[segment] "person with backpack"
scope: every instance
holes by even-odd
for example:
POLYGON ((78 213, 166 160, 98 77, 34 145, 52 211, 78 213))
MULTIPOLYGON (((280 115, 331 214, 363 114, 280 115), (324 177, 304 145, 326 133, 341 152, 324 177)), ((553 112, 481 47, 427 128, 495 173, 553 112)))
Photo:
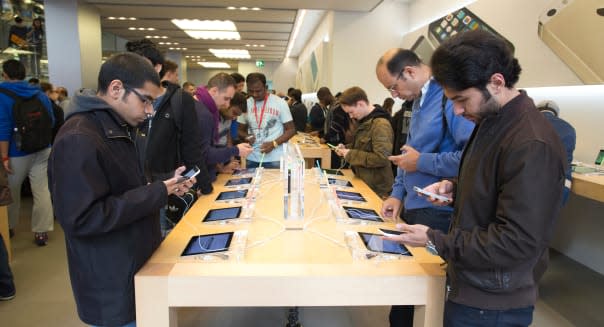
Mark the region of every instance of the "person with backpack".
MULTIPOLYGON (((454 115, 452 104, 444 96, 442 87, 432 77, 431 68, 422 62, 414 52, 406 49, 395 48, 387 51, 379 60, 376 67, 376 74, 379 81, 392 95, 406 101, 413 101, 410 124, 406 142, 401 150, 402 154, 389 157, 398 167, 392 193, 383 203, 382 214, 386 217, 397 217, 404 203, 403 220, 409 224, 423 224, 447 234, 449 228, 452 208, 448 206, 436 206, 413 190, 415 186, 423 188, 444 178, 457 176, 462 151, 474 128, 474 124, 468 120, 454 115)), ((413 306, 393 306, 389 317, 391 326, 413 326, 413 306)))
POLYGON ((48 241, 48 232, 53 230, 53 212, 48 186, 47 171, 48 159, 51 149, 52 131, 55 124, 55 119, 49 98, 37 87, 31 86, 25 81, 25 66, 19 61, 11 59, 4 62, 2 66, 4 82, 0 83, 0 153, 4 167, 9 174, 9 185, 14 202, 8 206, 9 227, 12 234, 17 225, 20 211, 21 186, 25 178, 29 177, 33 198, 33 204, 31 222, 31 229, 34 234, 34 242, 39 246, 45 246, 48 241))

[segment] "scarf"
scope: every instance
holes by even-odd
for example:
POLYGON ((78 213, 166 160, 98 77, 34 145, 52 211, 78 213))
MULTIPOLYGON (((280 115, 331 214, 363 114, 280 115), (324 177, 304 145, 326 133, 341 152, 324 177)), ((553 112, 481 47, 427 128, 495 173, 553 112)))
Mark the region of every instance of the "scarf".
POLYGON ((214 129, 212 134, 215 142, 217 142, 219 138, 218 132, 219 128, 219 112, 217 107, 213 99, 205 87, 198 87, 196 91, 196 95, 198 100, 202 102, 208 109, 212 116, 214 121, 214 129))

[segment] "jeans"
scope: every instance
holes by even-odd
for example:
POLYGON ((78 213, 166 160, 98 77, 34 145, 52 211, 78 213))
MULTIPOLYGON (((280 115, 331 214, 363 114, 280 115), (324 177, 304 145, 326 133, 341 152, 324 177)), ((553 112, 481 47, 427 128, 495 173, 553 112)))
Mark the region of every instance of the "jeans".
POLYGON ((529 326, 532 322, 534 307, 532 306, 524 308, 501 310, 488 310, 471 307, 448 301, 445 304, 443 327, 469 327, 476 326, 505 327, 522 327, 529 326))
POLYGON ((15 287, 11 270, 9 264, 8 257, 8 253, 6 249, 2 235, 0 233, 0 297, 12 296, 15 292, 15 287))
MULTIPOLYGON (((279 169, 280 167, 280 162, 278 161, 274 161, 272 162, 264 162, 262 163, 262 167, 268 169, 279 169)), ((259 162, 258 162, 247 160, 246 163, 246 168, 255 168, 259 167, 259 162)))
POLYGON ((14 173, 8 175, 9 185, 13 201, 8 207, 9 226, 11 229, 17 227, 20 212, 21 186, 26 176, 29 176, 33 198, 33 204, 31 222, 31 228, 32 232, 45 232, 53 230, 54 218, 49 189, 47 173, 48 159, 51 149, 48 148, 22 157, 10 157, 10 167, 14 173))
MULTIPOLYGON (((133 321, 131 322, 121 326, 117 326, 120 327, 136 327, 136 321, 133 321)), ((104 326, 100 326, 90 325, 93 327, 102 327, 104 326)))
MULTIPOLYGON (((405 211, 402 218, 409 224, 420 224, 428 226, 433 229, 442 231, 443 233, 447 233, 450 225, 452 213, 447 211, 439 210, 432 208, 422 208, 418 209, 411 209, 405 211)), ((390 326, 395 327, 400 327, 413 326, 414 308, 413 306, 407 306, 393 305, 389 316, 390 326)))

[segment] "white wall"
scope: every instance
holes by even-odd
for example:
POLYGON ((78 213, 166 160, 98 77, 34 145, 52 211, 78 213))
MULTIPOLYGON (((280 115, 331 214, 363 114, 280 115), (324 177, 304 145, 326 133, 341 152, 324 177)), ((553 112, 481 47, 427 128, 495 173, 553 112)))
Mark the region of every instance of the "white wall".
MULTIPOLYGON (((333 57, 332 53, 333 43, 333 33, 334 11, 328 11, 324 15, 304 48, 299 54, 298 61, 299 66, 306 64, 314 50, 323 42, 323 72, 319 76, 318 87, 327 86, 331 88, 332 84, 333 57)), ((302 88, 302 92, 316 92, 317 90, 306 89, 300 85, 296 84, 296 88, 302 88)))
POLYGON ((265 62, 265 66, 261 68, 256 67, 255 62, 240 62, 238 68, 238 72, 244 76, 244 77, 253 72, 259 72, 265 74, 267 81, 273 81, 273 88, 278 92, 286 92, 289 87, 293 87, 295 84, 295 76, 298 64, 298 60, 290 58, 280 62, 265 62))
POLYGON ((371 12, 367 13, 335 12, 333 28, 333 59, 332 82, 330 88, 334 94, 352 86, 358 86, 364 89, 367 93, 371 102, 381 104, 385 98, 391 96, 377 80, 375 72, 376 63, 384 52, 392 47, 401 47, 403 34, 408 31, 408 8, 406 4, 390 0, 385 0, 371 12))

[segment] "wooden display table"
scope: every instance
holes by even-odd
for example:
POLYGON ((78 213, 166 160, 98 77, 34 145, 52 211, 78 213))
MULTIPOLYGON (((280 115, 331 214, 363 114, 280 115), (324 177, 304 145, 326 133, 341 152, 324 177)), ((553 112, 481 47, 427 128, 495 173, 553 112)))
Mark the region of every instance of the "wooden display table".
POLYGON ((581 174, 573 173, 573 180, 572 184, 571 191, 578 195, 597 201, 604 202, 604 176, 600 175, 585 175, 581 174))
MULTIPOLYGON (((251 223, 245 224, 207 225, 200 222, 209 209, 234 205, 217 204, 214 200, 229 176, 220 176, 211 195, 201 197, 135 277, 137 326, 177 326, 177 307, 300 306, 360 306, 415 305, 415 326, 441 326, 443 313, 445 290, 445 274, 439 257, 431 255, 423 248, 409 248, 414 256, 395 260, 354 260, 346 244, 344 232, 349 230, 376 232, 378 226, 393 228, 394 222, 370 225, 351 225, 336 222, 313 174, 309 172, 305 179, 305 216, 315 215, 299 222, 300 229, 283 230, 283 187, 277 170, 265 170, 251 223), (246 254, 242 260, 231 259, 223 262, 183 259, 178 257, 192 235, 241 230, 248 230, 246 254)), ((369 201, 364 207, 379 210, 382 201, 359 179, 351 177, 349 172, 345 178, 351 180, 356 189, 369 201)))
MULTIPOLYGON (((305 159, 314 159, 321 158, 321 167, 325 169, 331 168, 331 151, 329 147, 325 144, 320 144, 319 138, 311 136, 305 133, 298 133, 289 140, 289 143, 293 145, 298 144, 300 148, 302 155, 305 159)), ((315 165, 313 160, 307 160, 307 168, 315 167, 315 165)))

